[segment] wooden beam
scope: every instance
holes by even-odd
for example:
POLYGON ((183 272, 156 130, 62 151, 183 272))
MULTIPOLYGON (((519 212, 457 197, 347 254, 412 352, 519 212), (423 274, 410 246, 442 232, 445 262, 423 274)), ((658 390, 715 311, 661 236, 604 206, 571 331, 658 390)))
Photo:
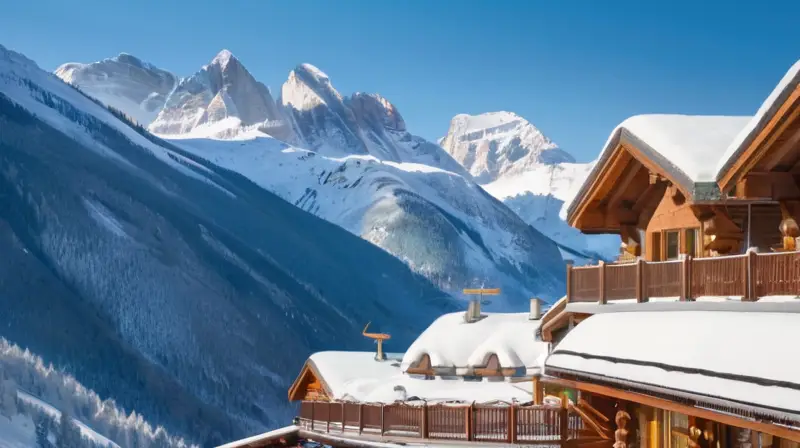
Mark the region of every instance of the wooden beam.
POLYGON ((569 409, 580 416, 584 423, 597 433, 602 439, 610 440, 612 432, 610 428, 596 419, 595 416, 586 411, 580 407, 569 404, 569 409))
POLYGON ((798 112, 797 104, 800 99, 800 86, 799 84, 778 109, 774 115, 739 157, 736 161, 722 176, 719 181, 720 190, 724 192, 729 191, 735 184, 741 176, 752 170, 755 165, 762 159, 773 141, 780 135, 782 131, 792 121, 786 119, 787 115, 794 114, 798 112))
POLYGON ((783 426, 740 418, 729 414, 725 414, 703 408, 699 408, 681 404, 639 393, 626 391, 596 384, 558 378, 546 378, 545 382, 555 385, 628 401, 634 402, 659 409, 675 412, 701 418, 736 427, 754 430, 800 443, 800 431, 791 430, 783 426))
POLYGON ((619 203, 622 199, 622 197, 636 176, 642 170, 642 165, 637 163, 629 163, 625 170, 624 174, 621 179, 616 182, 613 192, 608 201, 608 209, 615 209, 620 205, 619 203))
POLYGON ((783 200, 800 199, 800 187, 798 187, 798 174, 787 172, 751 172, 738 181, 735 191, 736 199, 758 199, 783 200))
POLYGON ((772 144, 776 145, 776 148, 766 153, 762 161, 757 164, 760 168, 769 171, 774 170, 783 164, 784 159, 794 150, 800 153, 800 147, 797 146, 800 141, 800 113, 800 107, 795 106, 794 112, 793 110, 790 116, 785 122, 783 128, 779 131, 781 134, 773 139, 772 144), (784 141, 780 142, 781 138, 784 141))

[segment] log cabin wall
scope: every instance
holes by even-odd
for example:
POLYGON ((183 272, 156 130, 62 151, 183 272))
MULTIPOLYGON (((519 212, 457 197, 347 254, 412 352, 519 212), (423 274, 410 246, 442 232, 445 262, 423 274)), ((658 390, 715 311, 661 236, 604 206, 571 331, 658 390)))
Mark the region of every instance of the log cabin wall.
POLYGON ((649 261, 660 261, 670 258, 667 237, 668 233, 677 231, 678 254, 690 254, 697 256, 689 247, 692 239, 686 235, 685 229, 697 229, 694 246, 698 248, 698 241, 702 241, 702 225, 692 210, 688 201, 679 202, 674 199, 674 190, 668 187, 662 197, 646 228, 646 240, 644 244, 644 258, 649 261))
MULTIPOLYGON (((766 253, 771 252, 771 248, 782 245, 782 238, 779 227, 782 218, 781 213, 780 206, 776 204, 751 204, 750 233, 750 247, 757 247, 759 252, 766 253)), ((732 221, 742 228, 746 235, 748 231, 747 206, 743 205, 726 207, 727 212, 732 221)), ((741 246, 746 250, 746 242, 741 246)))

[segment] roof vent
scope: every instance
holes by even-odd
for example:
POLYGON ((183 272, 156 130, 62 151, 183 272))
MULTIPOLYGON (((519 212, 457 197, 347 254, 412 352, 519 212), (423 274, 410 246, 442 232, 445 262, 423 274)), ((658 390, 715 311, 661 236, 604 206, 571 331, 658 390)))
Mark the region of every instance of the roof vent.
POLYGON ((529 320, 537 320, 541 319, 541 299, 537 298, 530 298, 530 309, 529 320))
POLYGON ((491 303, 487 300, 483 300, 483 296, 488 295, 499 295, 501 290, 498 288, 491 289, 480 288, 476 289, 464 289, 462 293, 470 297, 467 310, 465 314, 465 322, 470 323, 475 322, 481 319, 481 305, 491 303), (479 296, 476 298, 473 296, 479 296))

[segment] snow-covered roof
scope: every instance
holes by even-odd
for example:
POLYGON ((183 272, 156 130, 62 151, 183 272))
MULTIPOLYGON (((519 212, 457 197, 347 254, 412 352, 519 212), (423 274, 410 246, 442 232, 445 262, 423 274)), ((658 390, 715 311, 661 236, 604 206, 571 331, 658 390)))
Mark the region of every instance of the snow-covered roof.
POLYGON ((646 158, 657 165, 669 179, 683 190, 693 195, 697 183, 716 181, 716 167, 720 159, 726 152, 731 142, 751 118, 744 116, 711 116, 664 114, 650 114, 630 117, 618 125, 612 132, 602 150, 598 160, 569 207, 568 212, 572 213, 592 183, 602 170, 620 143, 625 142, 634 147, 646 158))
POLYGON ((464 312, 444 314, 431 324, 412 344, 402 358, 402 367, 404 371, 427 354, 430 359, 432 367, 456 369, 468 369, 485 365, 490 355, 495 354, 502 368, 526 368, 528 374, 538 372, 540 364, 540 357, 547 354, 547 343, 535 340, 535 332, 541 321, 529 319, 529 313, 484 313, 484 317, 478 321, 469 323, 464 320, 464 312))
POLYGON ((327 351, 313 354, 310 358, 313 367, 332 395, 331 399, 389 403, 414 397, 431 401, 449 401, 486 402, 495 400, 508 401, 514 400, 527 401, 531 399, 532 394, 524 384, 520 385, 506 381, 468 381, 458 378, 450 379, 438 378, 429 380, 404 374, 400 363, 402 355, 388 353, 386 361, 375 361, 375 352, 359 352, 327 351))
POLYGON ((701 116, 657 114, 633 116, 622 122, 612 133, 603 150, 601 158, 615 149, 621 136, 629 140, 652 161, 656 163, 677 182, 682 183, 690 190, 692 183, 714 181, 716 174, 714 168, 727 149, 730 143, 751 118, 744 116, 701 116))
POLYGON ((718 161, 716 166, 717 174, 717 178, 721 178, 729 167, 736 159, 741 152, 749 145, 756 136, 771 119, 787 98, 794 90, 800 82, 800 60, 798 60, 787 72, 771 93, 763 103, 756 113, 740 131, 729 145, 725 153, 718 161))
POLYGON ((714 405, 737 407, 780 419, 800 421, 800 361, 791 356, 791 349, 775 339, 764 339, 763 335, 779 335, 779 340, 790 341, 800 339, 800 313, 788 313, 704 311, 675 311, 671 312, 637 312, 598 314, 590 317, 568 333, 547 359, 545 370, 547 374, 555 374, 559 371, 599 380, 700 399, 714 405))

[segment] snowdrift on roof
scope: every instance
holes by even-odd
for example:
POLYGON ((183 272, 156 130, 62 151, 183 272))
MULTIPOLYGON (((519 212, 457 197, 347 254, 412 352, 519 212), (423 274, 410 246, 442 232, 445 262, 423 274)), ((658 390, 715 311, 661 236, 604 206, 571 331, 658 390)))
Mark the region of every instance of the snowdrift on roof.
POLYGON ((754 335, 775 334, 788 341, 800 338, 800 313, 700 311, 675 311, 671 312, 624 312, 593 315, 569 332, 546 360, 545 371, 566 370, 580 374, 602 376, 606 381, 631 382, 639 385, 672 390, 677 394, 687 393, 751 406, 769 414, 800 421, 800 362, 787 355, 785 344, 769 343, 754 335), (622 344, 620 338, 626 335, 639 335, 643 337, 627 337, 622 344), (687 328, 693 329, 689 334, 679 330, 687 328))

